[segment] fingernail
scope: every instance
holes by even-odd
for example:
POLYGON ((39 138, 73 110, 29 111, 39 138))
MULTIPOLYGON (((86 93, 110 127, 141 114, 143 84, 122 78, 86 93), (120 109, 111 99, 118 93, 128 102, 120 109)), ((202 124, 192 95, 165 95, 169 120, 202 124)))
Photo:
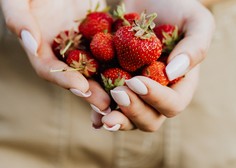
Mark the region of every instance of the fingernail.
POLYGON ((92 104, 90 104, 91 108, 96 112, 105 116, 106 115, 110 113, 111 112, 111 108, 109 107, 105 110, 101 111, 99 108, 92 104))
POLYGON ((147 89, 146 85, 137 78, 133 77, 135 78, 130 79, 125 81, 128 87, 136 93, 140 95, 146 95, 148 93, 148 89, 147 89))
POLYGON ((36 56, 38 56, 37 52, 38 48, 38 46, 37 42, 34 38, 29 31, 25 30, 22 30, 21 33, 21 38, 24 46, 26 50, 27 50, 32 54, 36 56))
POLYGON ((172 59, 168 65, 167 64, 166 71, 167 75, 170 81, 175 79, 185 74, 190 64, 190 60, 189 57, 185 54, 181 54, 172 59))
POLYGON ((117 124, 111 127, 110 127, 105 124, 103 126, 104 130, 105 129, 109 131, 110 131, 114 132, 119 130, 121 126, 120 124, 117 124))
POLYGON ((71 92, 76 95, 80 97, 84 97, 85 98, 90 97, 92 93, 90 92, 92 91, 86 91, 88 92, 84 93, 77 89, 70 89, 71 92))
POLYGON ((111 90, 111 95, 112 97, 118 105, 123 106, 129 106, 130 104, 130 100, 128 95, 125 91, 115 90, 111 90))

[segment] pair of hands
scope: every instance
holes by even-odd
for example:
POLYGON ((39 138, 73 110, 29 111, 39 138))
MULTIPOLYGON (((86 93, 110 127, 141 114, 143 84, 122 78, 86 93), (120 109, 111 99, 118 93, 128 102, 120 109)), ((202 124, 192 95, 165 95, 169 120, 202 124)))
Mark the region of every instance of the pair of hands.
MULTIPOLYGON (((162 23, 168 23, 179 26, 185 32, 185 36, 176 47, 170 55, 168 60, 167 73, 169 78, 173 79, 186 73, 185 78, 170 88, 163 86, 156 82, 146 77, 138 76, 126 81, 127 86, 117 87, 112 92, 112 96, 119 106, 122 112, 117 111, 113 111, 109 108, 110 102, 110 98, 97 82, 86 78, 78 72, 51 73, 50 69, 60 69, 68 66, 56 58, 51 49, 51 44, 54 37, 62 30, 69 29, 73 26, 73 20, 81 19, 86 15, 87 9, 91 8, 89 1, 75 0, 36 0, 32 1, 26 0, 1 0, 1 4, 7 25, 11 31, 17 35, 25 48, 30 61, 36 72, 41 77, 66 89, 70 89, 75 94, 86 99, 91 105, 92 109, 92 121, 95 128, 99 128, 103 125, 106 129, 111 131, 124 130, 130 130, 136 127, 141 130, 146 131, 157 131, 167 117, 173 117, 182 111, 190 103, 198 81, 199 63, 205 58, 211 39, 214 28, 214 21, 209 11, 204 8, 201 4, 194 0, 160 0, 156 1, 152 0, 126 0, 125 4, 128 11, 135 11, 140 12, 146 9, 148 13, 157 12, 158 16, 157 22, 162 23)), ((101 6, 105 6, 105 2, 101 0, 93 0, 93 6, 99 1, 101 6)))

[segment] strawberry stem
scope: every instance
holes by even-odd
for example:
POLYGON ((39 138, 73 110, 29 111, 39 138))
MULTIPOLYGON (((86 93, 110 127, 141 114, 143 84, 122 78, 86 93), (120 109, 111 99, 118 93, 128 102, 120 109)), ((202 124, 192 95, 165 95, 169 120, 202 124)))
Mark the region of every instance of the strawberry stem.
POLYGON ((51 73, 60 72, 66 72, 75 71, 79 71, 82 69, 76 68, 69 69, 65 68, 61 68, 63 69, 51 69, 50 71, 51 73))
POLYGON ((123 25, 126 26, 130 26, 130 24, 128 20, 124 18, 124 16, 126 9, 125 11, 125 6, 123 2, 122 4, 117 7, 117 8, 113 13, 114 16, 123 20, 123 25))
POLYGON ((108 32, 108 30, 106 29, 102 31, 104 32, 103 33, 107 34, 108 32))
POLYGON ((64 55, 71 46, 73 43, 72 39, 71 41, 70 39, 66 46, 60 53, 60 54, 64 56, 64 55))
POLYGON ((99 7, 100 7, 100 3, 98 2, 96 5, 95 9, 94 10, 94 11, 98 11, 99 7))
POLYGON ((153 13, 147 16, 148 22, 146 24, 145 30, 149 29, 147 28, 153 29, 155 26, 154 21, 157 16, 157 14, 155 13, 153 13), (148 18, 149 18, 149 19, 148 20, 148 18))

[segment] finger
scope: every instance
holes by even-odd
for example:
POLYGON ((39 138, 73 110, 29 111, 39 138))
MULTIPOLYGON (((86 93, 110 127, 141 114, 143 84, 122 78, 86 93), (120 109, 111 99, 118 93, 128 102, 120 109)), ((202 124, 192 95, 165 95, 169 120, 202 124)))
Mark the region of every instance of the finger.
POLYGON ((37 55, 37 53, 41 39, 40 32, 39 28, 30 10, 30 5, 28 0, 12 0, 10 1, 6 0, 2 0, 1 3, 6 23, 9 29, 13 32, 21 39, 24 46, 26 50, 27 50, 31 53, 29 54, 37 55))
POLYGON ((155 81, 146 77, 140 76, 138 76, 126 81, 127 86, 136 93, 137 93, 142 100, 157 110, 164 115, 169 118, 175 116, 184 110, 189 103, 192 98, 194 92, 196 88, 198 81, 199 65, 192 70, 180 81, 172 87, 171 88, 169 87, 163 86, 155 81))
POLYGON ((100 114, 92 110, 91 113, 91 117, 92 125, 95 129, 99 129, 103 126, 102 119, 103 116, 100 114))
MULTIPOLYGON (((210 12, 206 9, 202 7, 199 7, 198 10, 192 11, 186 20, 183 29, 184 34, 185 32, 185 37, 178 43, 170 55, 168 59, 168 64, 166 68, 166 72, 169 79, 169 80, 173 80, 185 74, 194 67, 202 61, 206 56, 206 54, 210 44, 214 30, 214 20, 210 12)), ((195 5, 199 5, 201 4, 197 4, 195 5)))
POLYGON ((109 96, 99 84, 95 81, 91 79, 89 81, 88 79, 90 90, 92 94, 90 97, 85 98, 87 102, 89 102, 91 106, 92 109, 99 114, 103 116, 109 114, 111 112, 111 108, 109 107, 110 103, 110 98, 109 96))
POLYGON ((151 132, 158 130, 159 128, 162 124, 165 118, 165 117, 153 108, 148 105, 141 100, 135 93, 131 91, 128 87, 122 86, 123 87, 118 87, 112 90, 111 94, 113 98, 119 106, 121 110, 124 114, 126 116, 141 130, 151 132))
POLYGON ((135 127, 131 121, 122 113, 118 111, 112 111, 112 112, 102 118, 102 121, 104 125, 103 126, 106 130, 111 131, 116 131, 121 130, 125 131, 134 129, 135 127))
MULTIPOLYGON (((174 90, 174 91, 178 93, 179 97, 182 101, 182 109, 184 109, 190 102, 191 101, 196 89, 199 82, 199 77, 200 65, 198 65, 195 67, 189 72, 185 75, 185 77, 176 84, 170 87, 174 90)), ((183 111, 180 107, 180 112, 183 111)))
POLYGON ((51 70, 70 69, 67 64, 57 59, 54 55, 50 45, 46 42, 43 42, 42 45, 41 49, 39 53, 39 57, 30 56, 29 58, 38 75, 43 78, 62 87, 66 89, 68 89, 73 93, 78 96, 83 97, 87 100, 86 101, 90 103, 93 110, 101 114, 105 115, 105 114, 110 112, 111 111, 109 107, 110 101, 109 95, 108 95, 98 83, 91 79, 86 79, 82 74, 77 71, 55 72, 51 72, 51 70))
POLYGON ((61 61, 56 58, 51 48, 50 43, 49 45, 46 41, 42 42, 41 48, 39 51, 39 56, 37 57, 33 56, 28 53, 29 59, 37 74, 42 78, 66 89, 70 89, 72 92, 78 96, 83 97, 87 97, 91 96, 91 92, 89 89, 89 84, 87 80, 82 74, 77 71, 54 72, 51 71, 54 70, 58 70, 63 69, 65 68, 69 70, 71 68, 68 65, 61 61))

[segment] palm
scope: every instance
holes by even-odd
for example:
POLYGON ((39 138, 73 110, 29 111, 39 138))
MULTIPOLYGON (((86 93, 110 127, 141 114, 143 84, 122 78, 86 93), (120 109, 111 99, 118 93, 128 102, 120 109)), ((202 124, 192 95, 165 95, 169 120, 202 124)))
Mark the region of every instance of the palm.
POLYGON ((129 11, 136 11, 141 12, 145 10, 146 9, 148 13, 156 12, 158 14, 157 21, 157 22, 162 23, 167 23, 171 24, 176 25, 181 28, 187 25, 183 25, 188 23, 193 13, 192 11, 199 8, 199 3, 194 1, 186 1, 166 0, 157 0, 159 1, 151 0, 146 0, 144 4, 142 0, 124 0, 129 11))
MULTIPOLYGON (((34 16, 39 25, 41 32, 42 36, 45 40, 50 41, 61 31, 66 29, 70 29, 74 26, 76 25, 75 20, 79 20, 83 18, 86 14, 87 10, 91 8, 91 4, 88 0, 84 1, 84 0, 49 0, 51 1, 45 0, 35 0, 30 2, 31 9, 32 13, 34 16)), ((94 0, 91 2, 93 2, 92 6, 94 7, 94 5, 98 2, 94 0)), ((101 0, 100 4, 104 6, 104 4, 101 0)))

